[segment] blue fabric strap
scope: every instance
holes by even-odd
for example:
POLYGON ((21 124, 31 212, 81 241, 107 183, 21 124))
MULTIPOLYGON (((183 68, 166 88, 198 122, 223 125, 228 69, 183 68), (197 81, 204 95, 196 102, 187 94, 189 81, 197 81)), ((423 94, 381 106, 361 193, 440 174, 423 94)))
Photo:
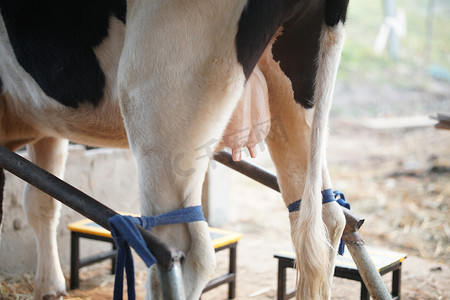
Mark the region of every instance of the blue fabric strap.
POLYGON ((127 280, 128 300, 135 299, 134 267, 130 246, 134 248, 136 252, 143 260, 148 267, 154 264, 156 260, 152 253, 148 249, 145 242, 136 225, 138 225, 150 231, 154 226, 163 225, 184 223, 200 221, 205 221, 201 206, 194 206, 173 211, 159 216, 141 217, 126 216, 117 214, 109 219, 109 223, 112 235, 118 248, 116 267, 116 274, 114 288, 114 300, 121 300, 123 297, 123 274, 125 269, 127 280))
MULTIPOLYGON (((350 205, 345 199, 345 195, 341 192, 337 190, 333 191, 334 197, 339 205, 346 208, 350 210, 350 205)), ((345 248, 345 244, 342 238, 341 238, 338 250, 338 252, 340 255, 344 255, 345 248)))
POLYGON ((346 203, 345 195, 341 192, 337 190, 336 190, 332 193, 334 193, 334 198, 335 196, 336 200, 339 204, 339 205, 344 207, 348 209, 350 209, 350 205, 347 201, 346 203), (338 199, 336 198, 339 197, 338 199))
MULTIPOLYGON (((322 204, 325 204, 331 202, 336 201, 335 197, 333 193, 332 189, 326 189, 321 192, 322 194, 322 204)), ((288 208, 289 212, 299 211, 301 202, 301 199, 300 199, 288 205, 288 208)))
MULTIPOLYGON (((350 210, 350 204, 345 200, 345 196, 342 192, 335 190, 333 193, 332 189, 327 189, 322 191, 322 204, 324 204, 335 201, 341 206, 345 207, 350 210)), ((289 213, 297 211, 299 211, 301 202, 301 199, 300 199, 288 205, 288 207, 289 213)), ((344 254, 345 246, 345 244, 341 238, 338 251, 339 254, 342 255, 344 254)))

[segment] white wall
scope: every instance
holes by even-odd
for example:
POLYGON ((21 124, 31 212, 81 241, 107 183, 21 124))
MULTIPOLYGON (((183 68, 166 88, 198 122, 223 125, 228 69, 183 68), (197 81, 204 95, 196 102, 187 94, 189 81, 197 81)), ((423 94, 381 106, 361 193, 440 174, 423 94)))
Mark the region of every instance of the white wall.
MULTIPOLYGON (((65 180, 87 194, 115 210, 126 211, 133 213, 139 213, 137 174, 135 159, 129 150, 120 150, 102 149, 85 151, 83 147, 75 146, 70 149, 66 170, 65 180)), ((22 207, 22 194, 24 181, 5 171, 6 181, 3 206, 4 210, 4 216, 0 247, 0 274, 5 275, 28 273, 34 273, 36 264, 36 249, 34 235, 31 228, 27 223, 22 207)), ((61 219, 58 231, 59 250, 62 266, 66 271, 70 261, 70 234, 66 224, 84 218, 64 205, 61 212, 61 219)), ((105 243, 93 242, 89 243, 81 241, 81 255, 93 253, 104 247, 109 248, 105 243)))

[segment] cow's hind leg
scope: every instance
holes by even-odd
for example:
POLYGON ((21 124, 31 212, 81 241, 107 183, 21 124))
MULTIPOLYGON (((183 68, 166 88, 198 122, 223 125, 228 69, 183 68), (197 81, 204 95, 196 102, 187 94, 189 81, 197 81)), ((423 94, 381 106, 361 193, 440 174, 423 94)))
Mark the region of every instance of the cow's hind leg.
MULTIPOLYGON (((59 221, 61 203, 44 193, 28 184, 25 187, 23 203, 28 222, 34 230, 35 234, 38 253, 38 264, 35 279, 35 284, 34 299, 45 300, 61 299, 65 292, 65 280, 60 265, 57 247, 57 228, 59 221)), ((44 138, 28 146, 28 151, 30 160, 42 168, 50 172, 59 177, 63 176, 67 154, 67 140, 52 138, 44 138)))
POLYGON ((271 155, 276 166, 280 185, 283 198, 287 205, 297 200, 302 199, 300 211, 290 213, 292 239, 296 249, 299 275, 298 284, 298 299, 326 299, 330 297, 331 280, 337 246, 345 221, 342 212, 336 203, 321 204, 320 189, 326 189, 331 188, 331 182, 326 168, 325 143, 326 136, 324 131, 334 80, 333 72, 336 66, 336 62, 323 60, 336 57, 335 51, 339 54, 340 46, 334 47, 328 54, 329 45, 340 39, 339 33, 329 32, 325 28, 320 39, 323 44, 319 53, 317 80, 315 88, 316 107, 310 118, 307 111, 295 103, 290 82, 272 58, 268 48, 259 65, 268 82, 270 108, 272 117, 272 128, 267 141, 271 155))
MULTIPOLYGON (((288 78, 284 76, 277 63, 272 60, 268 52, 259 65, 267 80, 269 93, 269 102, 272 119, 270 133, 266 140, 273 161, 276 167, 279 184, 284 202, 288 205, 302 198, 306 183, 306 176, 308 168, 308 158, 310 150, 311 129, 307 119, 309 113, 294 101, 292 89, 288 78)), ((300 212, 294 211, 289 214, 291 226, 291 235, 294 246, 301 255, 297 256, 299 276, 298 281, 298 299, 325 299, 329 293, 321 287, 328 285, 329 256, 328 241, 325 237, 325 224, 311 224, 310 232, 315 238, 312 243, 301 243, 299 236, 300 231, 306 229, 298 227, 300 212), (316 278, 322 278, 318 283, 316 278)), ((303 201, 300 209, 305 209, 303 201)))
MULTIPOLYGON (((270 107, 272 118, 272 128, 266 141, 277 170, 278 180, 284 202, 288 205, 302 198, 306 180, 310 140, 310 127, 307 121, 307 111, 294 102, 289 84, 280 72, 276 76, 277 64, 261 66, 269 86, 270 107)), ((335 201, 323 205, 322 217, 328 232, 327 239, 322 243, 331 246, 319 251, 313 244, 301 246, 298 242, 298 224, 299 212, 293 212, 289 214, 292 239, 295 247, 310 251, 310 256, 314 256, 314 261, 306 262, 308 256, 299 257, 300 277, 298 281, 305 291, 313 286, 311 276, 304 276, 309 272, 308 268, 310 264, 322 266, 323 278, 329 278, 320 284, 327 288, 314 298, 308 293, 298 297, 302 299, 325 299, 330 296, 329 289, 333 275, 333 270, 338 244, 345 224, 345 220, 340 207, 335 201)), ((323 182, 323 189, 332 188, 329 179, 323 182)), ((320 239, 320 234, 313 234, 320 239)))

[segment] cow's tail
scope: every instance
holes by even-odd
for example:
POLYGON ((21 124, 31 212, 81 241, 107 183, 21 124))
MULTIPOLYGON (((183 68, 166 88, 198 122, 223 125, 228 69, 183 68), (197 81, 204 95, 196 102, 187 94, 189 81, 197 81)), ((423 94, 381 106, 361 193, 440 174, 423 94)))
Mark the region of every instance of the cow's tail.
POLYGON ((297 287, 297 299, 328 299, 330 286, 330 268, 329 255, 331 246, 329 242, 325 225, 322 219, 322 197, 321 192, 323 185, 330 184, 323 177, 327 178, 329 174, 323 174, 322 170, 326 162, 325 158, 328 116, 331 105, 336 75, 345 36, 343 25, 340 21, 336 26, 330 27, 324 24, 320 38, 320 46, 317 61, 317 71, 315 80, 314 95, 315 110, 311 127, 311 137, 309 158, 305 184, 297 226, 293 233, 298 245, 296 249, 298 274, 297 287))

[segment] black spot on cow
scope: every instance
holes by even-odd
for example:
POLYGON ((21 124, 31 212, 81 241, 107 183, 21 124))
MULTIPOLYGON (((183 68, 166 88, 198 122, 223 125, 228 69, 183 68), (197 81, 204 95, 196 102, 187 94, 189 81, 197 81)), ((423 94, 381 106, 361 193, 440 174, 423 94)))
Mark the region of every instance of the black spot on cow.
POLYGON ((249 0, 239 20, 238 32, 236 38, 237 57, 240 64, 242 64, 245 76, 248 79, 265 49, 278 29, 288 18, 298 1, 292 0, 284 0, 280 1, 268 0, 249 0))
POLYGON ((0 0, 0 8, 12 47, 19 63, 34 79, 45 93, 62 104, 72 107, 76 107, 82 102, 88 102, 96 105, 102 97, 105 83, 105 76, 94 53, 93 48, 101 43, 108 33, 109 17, 114 16, 125 23, 126 0, 0 0))
POLYGON ((349 0, 327 0, 325 6, 325 22, 328 26, 333 27, 340 22, 345 23, 346 19, 348 4, 349 4, 349 0))
POLYGON ((280 66, 284 73, 288 76, 292 83, 295 101, 306 108, 310 108, 314 105, 313 101, 314 85, 317 68, 316 64, 321 30, 324 23, 325 0, 298 0, 294 1, 288 0, 281 1, 265 0, 250 0, 240 19, 238 33, 236 39, 238 61, 242 64, 246 79, 250 76, 264 50, 278 29, 282 26, 284 31, 277 39, 273 46, 273 55, 275 60, 280 62, 280 66))
POLYGON ((288 21, 283 24, 283 32, 277 39, 273 46, 272 50, 275 61, 279 61, 281 69, 291 81, 294 94, 295 101, 300 104, 305 108, 310 108, 314 106, 313 99, 315 80, 317 69, 317 57, 319 49, 320 36, 324 20, 324 1, 304 1, 288 21))

